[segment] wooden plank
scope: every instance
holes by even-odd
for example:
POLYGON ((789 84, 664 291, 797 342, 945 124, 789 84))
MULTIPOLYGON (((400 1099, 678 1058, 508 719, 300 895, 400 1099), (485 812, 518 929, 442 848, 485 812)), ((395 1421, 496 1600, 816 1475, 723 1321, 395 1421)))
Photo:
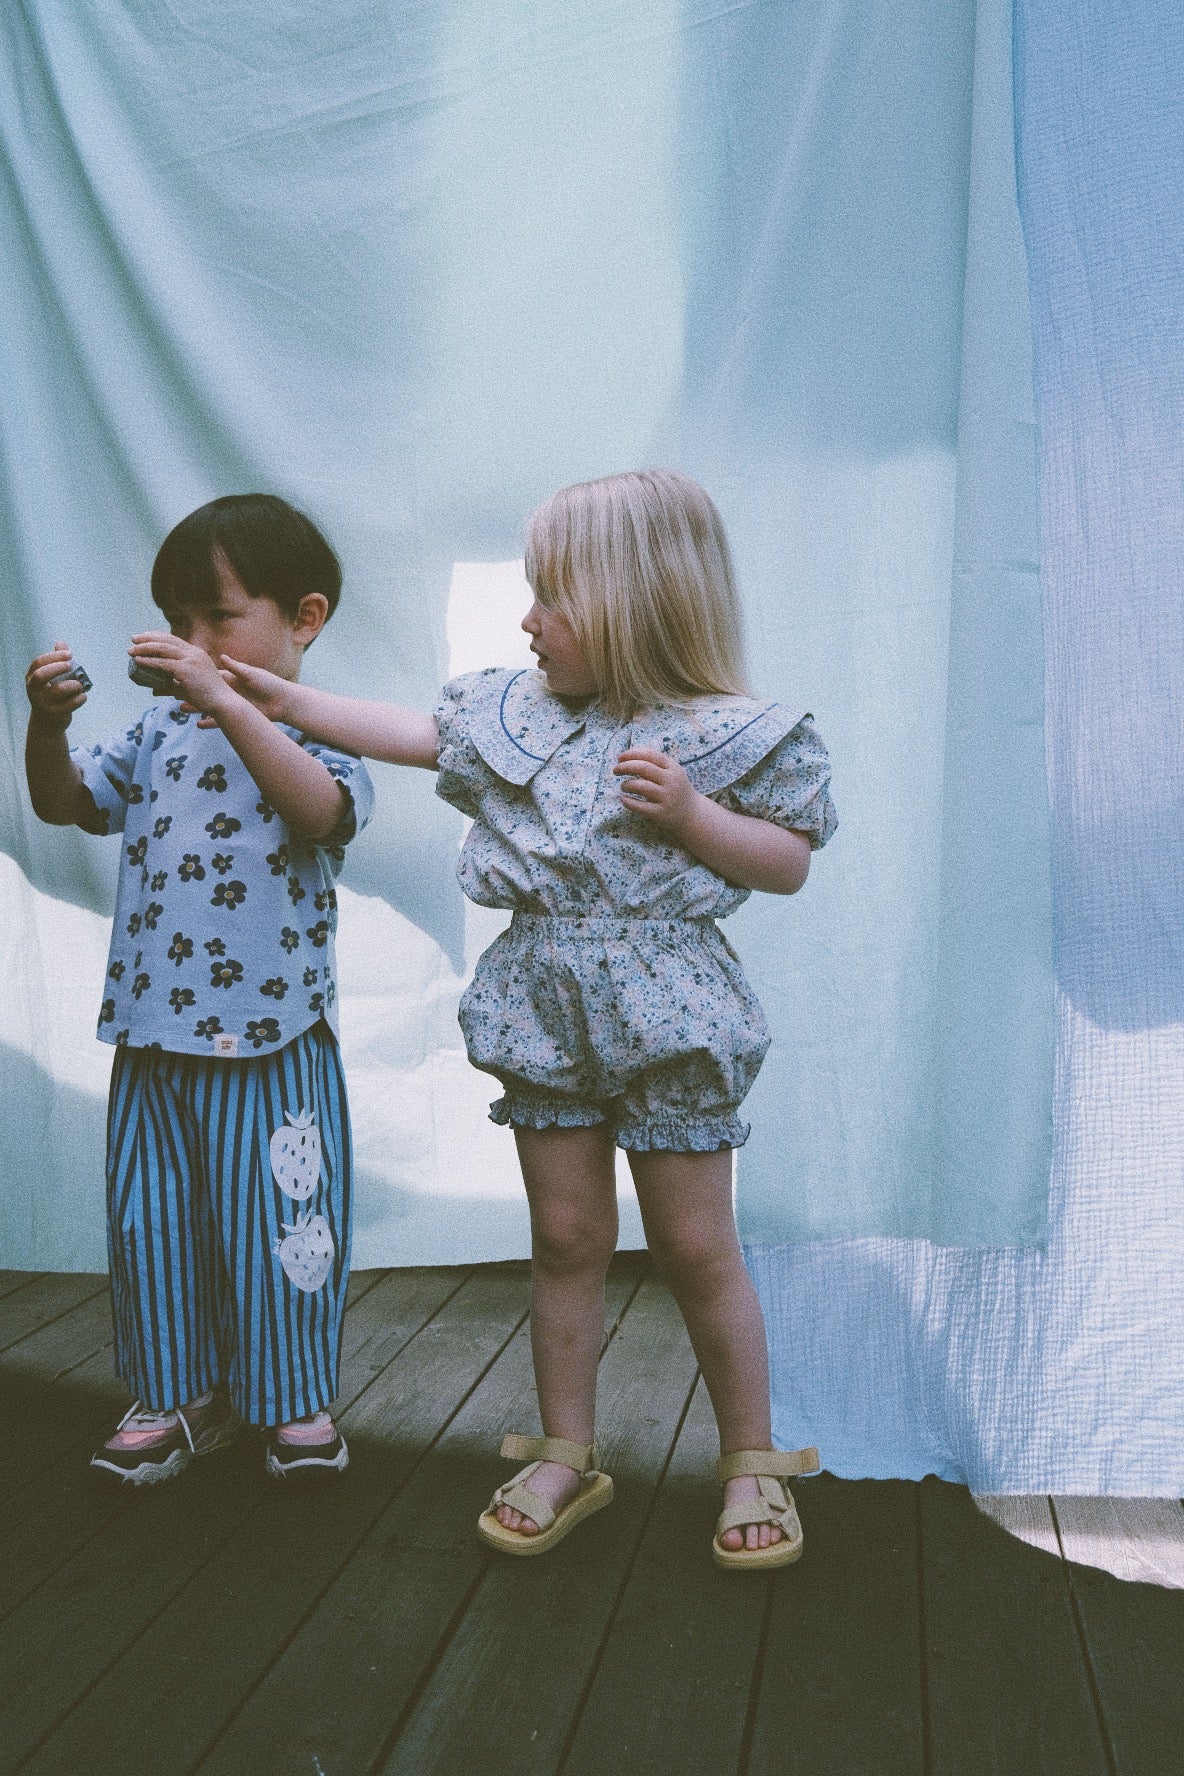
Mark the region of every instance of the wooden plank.
POLYGON ((710 1542, 721 1500, 714 1474, 719 1439, 703 1380, 696 1387, 632 1569, 604 1641, 596 1670, 563 1766, 564 1776, 600 1776, 607 1771, 646 1771, 648 1776, 726 1776, 739 1768, 748 1707, 770 1582, 721 1572, 710 1559, 710 1542), (638 1705, 638 1673, 644 1673, 644 1705, 638 1705))
POLYGON ((0 1500, 9 1500, 29 1486, 68 1451, 104 1435, 127 1405, 126 1390, 113 1377, 110 1351, 112 1336, 110 1301, 105 1288, 66 1313, 46 1323, 9 1350, 0 1369, 0 1408, 7 1422, 21 1425, 21 1435, 8 1448, 0 1477, 0 1500))
MULTIPOLYGON (((475 1518, 507 1470, 496 1451, 507 1428, 528 1429, 535 1420, 528 1326, 523 1325, 407 1480, 203 1764, 203 1776, 289 1776, 294 1770, 369 1771, 391 1731, 491 1560, 475 1533, 475 1518)), ((636 1266, 617 1260, 610 1273, 607 1299, 610 1321, 626 1306, 637 1287, 636 1266)), ((425 1432, 432 1416, 441 1421, 440 1382, 434 1396, 425 1388, 425 1432)))
POLYGON ((1056 1525, 1048 1498, 1043 1495, 997 1495, 973 1494, 976 1507, 1008 1533, 1027 1544, 1059 1557, 1061 1552, 1056 1525))
POLYGON ((1065 1558, 1102 1569, 1127 1582, 1149 1583, 1175 1589, 1184 1588, 1184 1509, 1178 1499, 1057 1497, 1053 1500, 1065 1558))
MULTIPOLYGON (((4 1409, 33 1413, 55 1401, 63 1422, 57 1445, 59 1460, 50 1473, 40 1473, 6 1501, 4 1559, 0 1563, 0 1618, 7 1614, 125 1509, 143 1501, 134 1489, 105 1486, 89 1471, 89 1455, 126 1407, 126 1390, 112 1372, 110 1351, 103 1351, 73 1371, 50 1392, 42 1391, 19 1408, 13 1395, 3 1394, 4 1409)), ((387 1273, 373 1271, 351 1278, 343 1335, 343 1399, 352 1399, 373 1380, 378 1344, 389 1341, 399 1316, 394 1312, 392 1291, 406 1293, 406 1282, 389 1283, 383 1293, 373 1294, 387 1273)))
POLYGON ((977 1509, 965 1489, 928 1478, 920 1487, 925 1664, 932 1776, 1107 1776, 1108 1763, 1068 1592, 1064 1562, 1011 1538, 977 1509))
MULTIPOLYGON (((1123 1580, 1093 1566, 1073 1563, 1065 1567, 1090 1660, 1115 1767, 1120 1776, 1155 1776, 1180 1770, 1184 1760, 1184 1593, 1178 1589, 1123 1580)), ((1054 1504, 1067 1557, 1074 1562, 1071 1551, 1097 1552, 1097 1537, 1083 1529, 1083 1524, 1097 1526, 1098 1513, 1089 1508, 1095 1501, 1063 1511, 1071 1502, 1057 1498, 1054 1504)))
POLYGON ((39 1273, 35 1272, 6 1270, 0 1270, 0 1299, 12 1293, 17 1289, 26 1287, 39 1273))
MULTIPOLYGON (((189 1767, 190 1752, 168 1736, 169 1705, 183 1710, 190 1668, 200 1670, 204 1658, 230 1660, 224 1680, 233 1696, 239 1611, 261 1622, 273 1610, 307 1592, 306 1573, 320 1561, 337 1562, 337 1530, 368 1509, 376 1482, 361 1451, 357 1475, 316 1501, 317 1535, 300 1534, 309 1508, 265 1479, 257 1439, 246 1436, 216 1459, 196 1464, 181 1482, 138 1491, 124 1509, 8 1616, 4 1624, 0 1660, 9 1682, 0 1691, 0 1756, 17 1764, 66 1716, 62 1729, 34 1758, 35 1767, 68 1771, 122 1767, 128 1744, 152 1747, 152 1773, 189 1767), (120 1662, 120 1654, 132 1645, 151 1672, 151 1681, 138 1682, 136 1657, 120 1662), (204 1616, 180 1601, 196 1574, 204 1616), (166 1721, 165 1740, 158 1746, 156 1720, 166 1721), (110 1708, 103 1702, 110 1690, 122 1699, 110 1708), (77 1713, 67 1712, 85 1694, 77 1713)), ((455 1294, 455 1272, 394 1272, 344 1322, 351 1360, 343 1365, 343 1387, 357 1399, 342 1421, 378 1392, 366 1351, 376 1338, 390 1339, 388 1320, 402 1323, 407 1351, 430 1314, 455 1294)), ((216 1728, 208 1695, 202 1709, 206 1736, 216 1728)))
POLYGON ((106 1277, 88 1274, 44 1273, 33 1278, 27 1287, 15 1291, 0 1300, 0 1352, 7 1351, 22 1339, 94 1296, 107 1291, 106 1277))
POLYGON ((598 1394, 601 1455, 616 1489, 611 1509, 544 1560, 494 1559, 385 1760, 375 1766, 385 1776, 449 1776, 466 1765, 506 1774, 553 1772, 574 1722, 582 1688, 632 1562, 695 1379, 695 1362, 680 1315, 669 1292, 657 1282, 646 1282, 603 1358, 598 1394))
POLYGON ((789 1772, 835 1771, 847 1776, 922 1776, 924 1759, 916 1487, 902 1481, 850 1482, 824 1475, 794 1484, 807 1545, 801 1563, 776 1579, 754 1713, 747 1776, 785 1776, 789 1772))

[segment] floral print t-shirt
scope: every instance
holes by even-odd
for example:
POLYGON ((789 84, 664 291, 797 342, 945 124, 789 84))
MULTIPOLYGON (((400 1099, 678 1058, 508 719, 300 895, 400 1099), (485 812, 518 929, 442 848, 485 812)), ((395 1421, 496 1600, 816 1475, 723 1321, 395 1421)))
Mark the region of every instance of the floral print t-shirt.
POLYGON ((242 760, 218 728, 202 728, 171 699, 152 705, 137 724, 109 743, 70 752, 97 807, 99 831, 123 834, 105 995, 99 1012, 98 1035, 104 1041, 235 1059, 277 1049, 323 1018, 337 1031, 334 938, 337 921, 335 882, 343 864, 345 844, 369 821, 373 806, 373 786, 364 764, 348 754, 306 739, 290 727, 284 727, 346 790, 340 827, 317 844, 293 834, 263 797, 242 760))

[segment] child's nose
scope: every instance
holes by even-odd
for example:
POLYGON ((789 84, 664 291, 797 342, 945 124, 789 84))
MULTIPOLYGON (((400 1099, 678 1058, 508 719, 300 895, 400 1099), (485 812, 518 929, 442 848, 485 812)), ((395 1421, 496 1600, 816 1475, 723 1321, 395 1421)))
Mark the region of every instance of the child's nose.
POLYGON ((537 634, 540 628, 539 617, 539 607, 536 600, 532 604, 521 623, 522 629, 529 634, 537 634))

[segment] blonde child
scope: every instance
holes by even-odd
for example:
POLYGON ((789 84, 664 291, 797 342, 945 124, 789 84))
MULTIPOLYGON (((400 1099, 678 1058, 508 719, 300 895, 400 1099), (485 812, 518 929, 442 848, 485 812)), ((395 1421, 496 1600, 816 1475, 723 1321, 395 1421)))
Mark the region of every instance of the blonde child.
POLYGON ((726 538, 716 508, 698 484, 672 471, 618 475, 561 490, 532 517, 525 566, 535 599, 523 621, 539 670, 473 672, 446 685, 434 715, 328 695, 224 658, 230 680, 273 718, 358 754, 438 770, 438 793, 474 820, 457 869, 466 895, 481 904, 512 909, 513 921, 482 956, 459 1012, 471 1060, 505 1087, 490 1115, 514 1129, 532 1222, 531 1344, 544 1438, 507 1437, 502 1454, 528 1462, 479 1518, 480 1535, 509 1554, 541 1554, 612 1497, 611 1479, 597 1470, 592 1430, 606 1271, 617 1241, 614 1142, 627 1152, 650 1249, 682 1312, 718 1418, 724 1503, 712 1547, 718 1565, 763 1569, 798 1557, 803 1536, 785 1479, 818 1466, 817 1451, 772 1451, 764 1324, 733 1225, 731 1152, 749 1133, 737 1114, 770 1041, 761 1009, 716 922, 756 890, 793 894, 806 880, 810 855, 834 830, 826 752, 808 716, 750 696, 742 659, 740 615, 726 538))

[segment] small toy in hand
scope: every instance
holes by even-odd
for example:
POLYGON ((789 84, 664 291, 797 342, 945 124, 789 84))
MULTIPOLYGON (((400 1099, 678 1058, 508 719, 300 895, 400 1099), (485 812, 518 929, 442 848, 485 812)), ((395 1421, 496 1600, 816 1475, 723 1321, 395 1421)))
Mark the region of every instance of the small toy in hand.
POLYGON ((178 695, 177 687, 171 675, 163 671, 148 667, 134 659, 129 660, 128 676, 136 684, 151 690, 158 696, 171 697, 178 695))
POLYGON ((49 682, 54 683, 68 679, 76 680, 84 692, 88 692, 93 688, 93 684, 85 670, 72 661, 65 669, 55 675, 49 682))

